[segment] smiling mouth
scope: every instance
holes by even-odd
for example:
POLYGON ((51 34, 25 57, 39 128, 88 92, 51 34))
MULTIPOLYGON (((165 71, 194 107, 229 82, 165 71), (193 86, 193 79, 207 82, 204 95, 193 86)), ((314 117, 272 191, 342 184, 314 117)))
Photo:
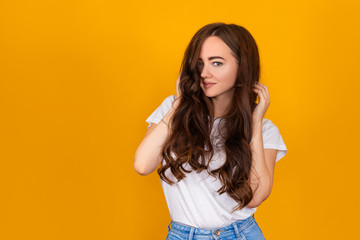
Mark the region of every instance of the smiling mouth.
POLYGON ((209 84, 204 83, 204 86, 205 88, 209 88, 216 84, 217 83, 207 83, 209 84))

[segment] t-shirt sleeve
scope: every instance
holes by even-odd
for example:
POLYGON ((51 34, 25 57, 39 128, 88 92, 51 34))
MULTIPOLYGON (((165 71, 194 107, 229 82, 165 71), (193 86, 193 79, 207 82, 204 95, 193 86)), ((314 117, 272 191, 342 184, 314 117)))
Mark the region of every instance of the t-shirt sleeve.
POLYGON ((171 95, 166 98, 165 98, 158 108, 146 119, 146 122, 149 123, 148 128, 150 127, 152 123, 158 124, 161 120, 171 108, 173 102, 175 101, 176 97, 175 95, 171 95))
POLYGON ((262 131, 263 137, 263 143, 264 149, 277 149, 278 151, 277 150, 276 162, 285 156, 287 152, 287 148, 285 144, 278 128, 277 127, 271 120, 267 119, 263 119, 263 127, 262 131))

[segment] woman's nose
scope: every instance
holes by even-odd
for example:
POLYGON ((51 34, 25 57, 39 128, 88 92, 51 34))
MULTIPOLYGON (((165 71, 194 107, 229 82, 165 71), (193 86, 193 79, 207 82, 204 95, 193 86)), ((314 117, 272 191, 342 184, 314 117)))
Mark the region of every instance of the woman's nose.
POLYGON ((210 73, 208 68, 207 65, 204 65, 204 66, 201 73, 201 77, 203 78, 207 78, 211 77, 211 73, 210 73))

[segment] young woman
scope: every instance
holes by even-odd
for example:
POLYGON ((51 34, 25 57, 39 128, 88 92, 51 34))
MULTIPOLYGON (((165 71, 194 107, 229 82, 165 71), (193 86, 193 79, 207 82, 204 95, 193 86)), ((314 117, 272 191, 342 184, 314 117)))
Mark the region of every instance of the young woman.
POLYGON ((263 233, 254 218, 254 214, 258 206, 269 197, 272 189, 275 163, 286 154, 287 149, 277 127, 268 119, 263 118, 270 104, 268 88, 259 82, 260 68, 258 48, 251 34, 244 28, 235 24, 213 23, 201 28, 192 38, 185 52, 177 85, 177 96, 172 95, 166 98, 161 104, 146 120, 149 124, 147 133, 136 151, 134 167, 137 173, 145 176, 157 169, 170 213, 171 221, 169 225, 167 239, 171 240, 192 239, 255 239, 264 239, 263 233))

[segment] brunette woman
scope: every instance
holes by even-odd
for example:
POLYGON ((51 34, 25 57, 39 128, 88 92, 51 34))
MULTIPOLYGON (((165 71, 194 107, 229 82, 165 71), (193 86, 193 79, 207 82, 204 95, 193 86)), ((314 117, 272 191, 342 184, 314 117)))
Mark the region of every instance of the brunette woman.
POLYGON ((228 239, 266 239, 254 218, 254 214, 258 206, 269 197, 273 184, 275 163, 286 154, 287 149, 278 129, 272 121, 264 118, 270 103, 268 87, 259 82, 260 72, 260 64, 257 44, 251 34, 243 27, 233 24, 211 23, 198 30, 191 40, 187 48, 181 65, 179 78, 177 84, 177 96, 172 95, 166 98, 161 104, 146 120, 149 124, 147 133, 136 151, 134 167, 137 173, 145 176, 157 169, 170 213, 171 221, 168 227, 167 239, 228 239))

